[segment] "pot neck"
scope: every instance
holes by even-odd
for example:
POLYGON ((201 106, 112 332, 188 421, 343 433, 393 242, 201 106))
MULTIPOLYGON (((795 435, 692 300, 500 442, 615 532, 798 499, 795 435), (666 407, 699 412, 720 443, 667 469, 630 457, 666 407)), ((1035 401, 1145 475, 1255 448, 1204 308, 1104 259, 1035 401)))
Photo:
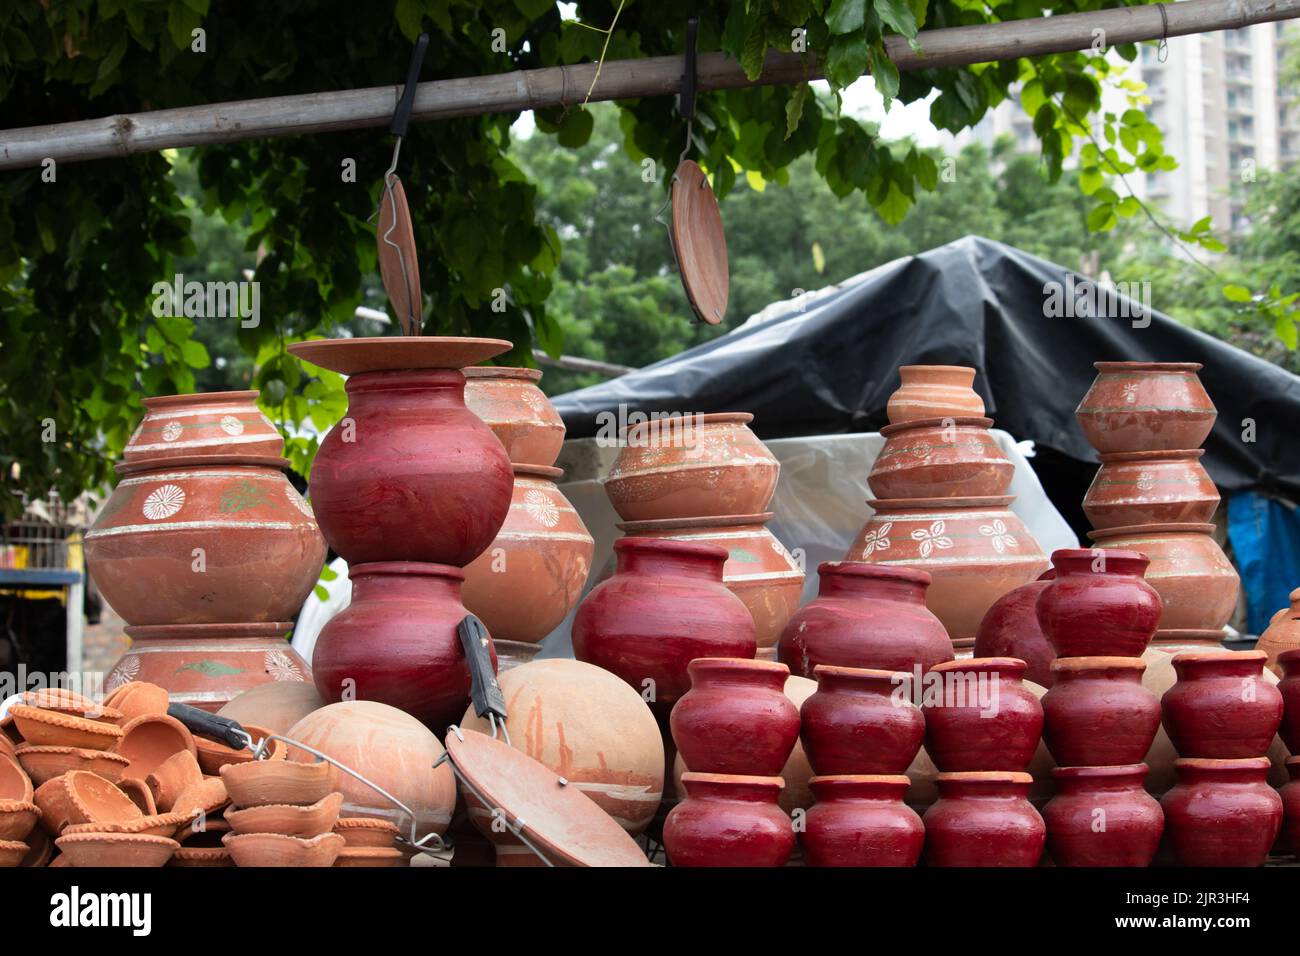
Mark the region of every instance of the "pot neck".
MULTIPOLYGON (((662 547, 676 543, 660 539, 640 539, 638 544, 617 549, 617 574, 642 574, 670 577, 681 577, 721 584, 723 578, 723 570, 727 557, 726 552, 719 548, 704 548, 662 547)), ((621 543, 632 539, 621 539, 621 543)))
POLYGON ((1108 551, 1100 549, 1069 549, 1055 552, 1052 557, 1057 579, 1085 577, 1134 578, 1143 579, 1150 560, 1145 556, 1134 552, 1108 551))
POLYGON ((1226 677, 1248 678, 1252 677, 1261 678, 1265 661, 1252 655, 1241 654, 1242 659, 1216 656, 1211 658, 1201 658, 1193 657, 1182 659, 1175 657, 1173 664, 1179 682, 1226 677))
POLYGON ((1056 669, 1052 670, 1053 685, 1086 680, 1097 680, 1120 681, 1135 684, 1140 684, 1144 673, 1143 669, 1118 664, 1116 665, 1100 665, 1078 669, 1056 669))
POLYGON ((927 588, 926 584, 918 581, 888 576, 879 576, 862 572, 823 566, 819 573, 819 596, 829 598, 864 598, 913 604, 924 605, 927 588))
POLYGON ((411 565, 412 570, 403 570, 400 565, 389 569, 368 570, 363 564, 351 570, 350 577, 353 590, 353 603, 371 600, 427 600, 444 596, 460 599, 463 574, 459 569, 434 565, 411 565))
POLYGON ((1056 793, 1064 795, 1073 795, 1082 793, 1135 791, 1143 788, 1143 784, 1147 771, 1145 765, 1135 765, 1131 767, 1087 768, 1096 772, 1079 775, 1067 774, 1054 774, 1056 793))
POLYGON ((878 777, 841 776, 833 777, 814 778, 809 782, 817 803, 838 801, 853 802, 883 802, 890 803, 901 802, 909 786, 909 781, 905 779, 901 781, 878 777))
POLYGON ((683 784, 690 798, 694 799, 776 805, 780 792, 779 778, 762 778, 716 775, 683 777, 683 784))
POLYGON ((1208 766, 1200 764, 1184 765, 1175 764, 1179 782, 1187 785, 1204 783, 1244 785, 1253 784, 1266 784, 1269 766, 1246 765, 1247 761, 1222 761, 1222 766, 1208 766))
MULTIPOLYGON (((894 673, 889 671, 866 669, 834 667, 821 665, 817 667, 814 674, 818 687, 818 692, 869 696, 890 695, 900 685, 893 682, 894 673)), ((902 677, 911 677, 904 672, 902 677)))
POLYGON ((1029 786, 1027 782, 1000 780, 973 779, 945 780, 941 778, 936 782, 942 798, 967 798, 1011 801, 1027 798, 1029 786))
POLYGON ((376 399, 390 405, 418 403, 419 407, 464 406, 465 375, 458 369, 422 369, 413 370, 370 372, 354 374, 346 380, 345 389, 352 403, 361 403, 376 399))
POLYGON ((938 385, 961 388, 971 388, 976 370, 970 367, 952 366, 902 366, 899 370, 901 384, 906 385, 938 385))
POLYGON ((756 688, 782 693, 789 674, 788 668, 771 662, 743 659, 701 658, 690 662, 688 666, 692 689, 717 688, 756 688))

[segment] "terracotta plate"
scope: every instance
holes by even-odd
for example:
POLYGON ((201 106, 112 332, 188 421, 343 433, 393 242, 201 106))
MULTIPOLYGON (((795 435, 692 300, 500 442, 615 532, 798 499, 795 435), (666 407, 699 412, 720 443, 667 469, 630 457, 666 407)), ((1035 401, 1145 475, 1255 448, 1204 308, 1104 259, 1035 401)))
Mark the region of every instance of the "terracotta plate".
POLYGON ((367 372, 418 369, 459 369, 473 365, 512 349, 512 343, 506 340, 468 337, 394 336, 342 339, 326 339, 290 344, 287 350, 303 361, 347 375, 367 372))
POLYGON ((678 166, 674 176, 671 199, 672 215, 670 234, 672 247, 684 288, 693 309, 701 320, 710 324, 719 324, 725 315, 729 293, 729 271, 725 232, 715 196, 702 169, 694 161, 685 160, 678 166))
POLYGON ((479 732, 452 727, 446 735, 447 749, 459 772, 487 799, 490 806, 501 809, 510 821, 523 821, 523 833, 557 865, 626 867, 651 865, 642 850, 620 825, 577 787, 562 785, 560 777, 544 765, 508 745, 479 732))

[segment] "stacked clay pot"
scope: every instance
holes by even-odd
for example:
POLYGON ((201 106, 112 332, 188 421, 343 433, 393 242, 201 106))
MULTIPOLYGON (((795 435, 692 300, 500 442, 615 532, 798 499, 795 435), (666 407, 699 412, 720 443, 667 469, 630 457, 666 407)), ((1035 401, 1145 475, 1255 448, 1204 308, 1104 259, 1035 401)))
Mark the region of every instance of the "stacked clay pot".
MULTIPOLYGON (((344 795, 336 789, 338 770, 327 761, 301 762, 280 759, 226 764, 219 771, 233 802, 224 815, 231 829, 221 838, 236 867, 334 867, 348 843, 336 830, 344 795)), ((370 865, 394 865, 402 861, 402 853, 391 846, 370 865)))

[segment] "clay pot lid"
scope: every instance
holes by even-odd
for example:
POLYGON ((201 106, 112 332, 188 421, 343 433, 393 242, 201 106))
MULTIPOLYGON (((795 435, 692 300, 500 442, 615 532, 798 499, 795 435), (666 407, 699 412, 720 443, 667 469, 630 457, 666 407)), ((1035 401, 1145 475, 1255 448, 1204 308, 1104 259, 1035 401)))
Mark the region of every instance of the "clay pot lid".
POLYGON ((241 623, 179 624, 157 625, 132 625, 124 628, 126 634, 134 639, 180 639, 213 640, 251 638, 284 637, 294 628, 294 622, 252 622, 241 623))
POLYGON ((991 428, 994 423, 993 419, 981 416, 950 417, 946 416, 915 420, 910 420, 885 426, 881 428, 879 433, 885 437, 907 431, 925 428, 948 427, 972 427, 986 429, 991 428))
POLYGON ((34 791, 31 779, 20 763, 5 755, 0 755, 0 800, 31 801, 34 791))
POLYGON ((1054 658, 1049 665, 1051 673, 1069 672, 1068 673, 1097 670, 1132 670, 1141 672, 1146 669, 1146 662, 1141 658, 1117 656, 1081 656, 1083 657, 1054 658))
POLYGON ((452 726, 446 734, 447 751, 462 777, 484 798, 489 807, 498 808, 553 862, 581 866, 651 866, 644 853, 625 829, 576 786, 570 785, 548 767, 507 744, 475 731, 452 726))
POLYGON ((1016 499, 1014 495, 970 497, 928 498, 867 499, 866 504, 876 512, 892 512, 914 510, 951 511, 982 508, 1005 509, 1016 499))
POLYGON ((1213 663, 1263 663, 1267 661, 1269 656, 1264 650, 1232 650, 1224 648, 1187 651, 1180 652, 1174 655, 1172 661, 1175 666, 1182 664, 1213 663))
POLYGON ((288 459, 273 455, 266 456, 250 455, 209 455, 205 456, 181 456, 162 458, 148 458, 121 462, 114 466, 116 473, 123 477, 148 472, 164 470, 240 467, 249 467, 272 468, 278 470, 287 469, 291 464, 288 459))
POLYGON ((697 671, 720 672, 747 671, 772 674, 779 674, 785 677, 789 676, 789 668, 785 664, 774 661, 768 661, 750 658, 710 657, 699 657, 689 661, 687 665, 688 672, 693 674, 697 671))
POLYGON ((940 782, 980 782, 1021 784, 1027 786, 1033 784, 1033 778, 1031 774, 1024 772, 1000 771, 959 771, 955 772, 940 772, 935 779, 940 782))
POLYGON ((1092 540, 1098 542, 1118 537, 1149 534, 1191 533, 1209 535, 1216 529, 1213 523, 1150 523, 1148 524, 1116 527, 1089 532, 1088 537, 1092 540))
POLYGON ((902 566, 884 565, 860 561, 826 561, 818 566, 818 576, 829 575, 860 577, 876 580, 897 581, 928 587, 932 582, 932 575, 924 570, 902 566))
POLYGON ((354 565, 349 570, 349 578, 353 580, 367 575, 414 576, 440 577, 458 581, 464 581, 464 571, 460 568, 448 565, 425 562, 401 561, 386 561, 382 562, 372 562, 354 565))
POLYGON ((565 470, 556 467, 527 464, 520 464, 512 463, 512 469, 515 477, 533 477, 546 479, 555 482, 562 478, 565 470))
POLYGON ((1175 769, 1183 768, 1230 772, 1235 771, 1248 771, 1261 770, 1267 772, 1271 767, 1271 759, 1265 755, 1258 757, 1221 759, 1205 758, 1178 758, 1174 761, 1175 769))
POLYGON ((1203 368, 1203 364, 1194 362, 1182 363, 1172 363, 1129 361, 1099 361, 1093 363, 1095 368, 1100 372, 1198 372, 1203 368))
POLYGON ((693 160, 682 160, 674 172, 671 191, 670 245, 679 270, 681 281, 693 310, 700 320, 711 325, 719 324, 725 316, 729 294, 729 268, 725 232, 716 198, 703 170, 693 160))
POLYGON ((946 661, 933 665, 930 669, 930 673, 964 672, 968 671, 981 672, 994 671, 998 672, 1011 671, 1023 672, 1028 666, 1025 660, 1008 656, 999 657, 976 657, 946 661))
POLYGON ((507 379, 522 380, 537 383, 543 376, 543 371, 535 368, 496 366, 471 366, 460 369, 467 379, 507 379))
POLYGON ((489 338, 406 335, 406 336, 323 339, 294 343, 287 346, 289 352, 302 361, 346 375, 372 372, 429 369, 461 370, 510 350, 514 345, 511 341, 489 338))
POLYGON ((1102 779, 1133 776, 1143 780, 1147 775, 1150 769, 1145 762, 1125 765, 1058 767, 1052 768, 1052 774, 1055 779, 1102 779))
POLYGON ((909 676, 908 672, 897 672, 884 669, 863 668, 839 665, 819 664, 813 667, 814 678, 824 675, 830 677, 840 677, 864 680, 891 680, 898 674, 903 674, 909 676))
POLYGON ((616 523, 616 527, 629 536, 658 531, 696 530, 753 525, 765 525, 774 515, 773 511, 755 514, 728 516, 712 516, 672 519, 656 519, 622 522, 616 523))
POLYGON ((127 820, 113 821, 101 821, 79 824, 71 824, 63 829, 62 835, 75 835, 88 833, 101 834, 146 834, 170 836, 190 819, 187 814, 173 813, 147 815, 127 820))
MULTIPOLYGON (((52 739, 59 736, 69 741, 66 745, 73 746, 72 741, 87 744, 101 743, 100 747, 88 746, 84 749, 107 749, 123 736, 123 729, 116 725, 80 717, 73 714, 15 704, 8 710, 24 740, 52 739)), ((58 747, 65 744, 50 744, 58 747)))
POLYGON ((642 552, 650 552, 686 558, 708 558, 725 562, 730 555, 726 548, 701 542, 680 541, 664 538, 626 536, 615 541, 612 547, 616 553, 627 551, 642 552))
POLYGON ((1099 454, 1100 461, 1105 464, 1132 462, 1150 462, 1192 460, 1200 460, 1205 453, 1205 448, 1195 449, 1142 451, 1099 454))

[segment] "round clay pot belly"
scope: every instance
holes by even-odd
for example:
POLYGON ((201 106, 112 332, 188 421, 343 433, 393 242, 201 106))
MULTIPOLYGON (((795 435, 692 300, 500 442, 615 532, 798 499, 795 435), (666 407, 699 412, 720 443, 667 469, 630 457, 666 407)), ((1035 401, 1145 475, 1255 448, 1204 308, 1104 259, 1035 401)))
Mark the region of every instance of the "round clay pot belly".
POLYGON ((1198 448, 1209 435, 1217 414, 1197 375, 1202 366, 1196 363, 1097 362, 1098 376, 1076 410, 1076 418, 1089 441, 1101 454, 1198 448))
POLYGON ((1091 524, 1098 529, 1156 523, 1201 523, 1210 521, 1220 500, 1217 488, 1200 462, 1203 449, 1180 451, 1137 452, 1101 456, 1102 465, 1084 497, 1083 508, 1091 524))
POLYGON ((993 420, 986 418, 941 418, 887 426, 881 432, 887 441, 873 465, 868 480, 873 495, 879 498, 983 497, 1005 495, 1016 469, 989 432, 993 420))

